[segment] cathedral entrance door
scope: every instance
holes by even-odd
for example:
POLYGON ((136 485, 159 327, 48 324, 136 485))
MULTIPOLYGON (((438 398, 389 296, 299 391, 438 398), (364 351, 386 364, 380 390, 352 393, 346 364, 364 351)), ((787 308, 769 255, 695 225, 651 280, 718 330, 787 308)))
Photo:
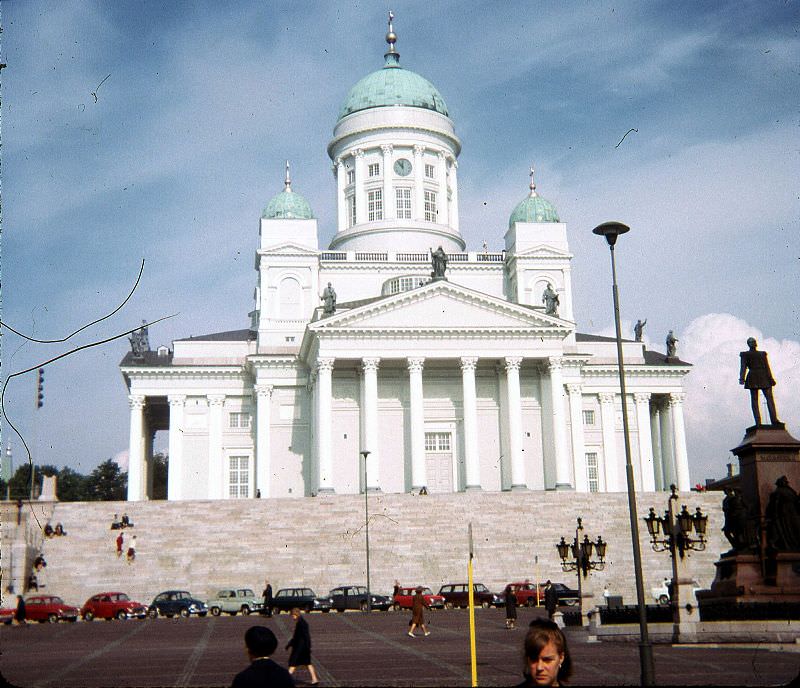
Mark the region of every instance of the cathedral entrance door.
POLYGON ((452 432, 425 432, 427 484, 428 493, 453 493, 453 465, 452 432))

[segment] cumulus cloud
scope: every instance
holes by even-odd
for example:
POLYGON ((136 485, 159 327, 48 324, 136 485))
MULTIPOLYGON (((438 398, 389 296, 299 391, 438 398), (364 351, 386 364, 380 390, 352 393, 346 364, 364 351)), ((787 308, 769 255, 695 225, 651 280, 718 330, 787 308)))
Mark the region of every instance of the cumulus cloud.
POLYGON ((118 465, 122 471, 127 471, 129 466, 129 452, 127 449, 114 454, 113 461, 118 464, 118 465))

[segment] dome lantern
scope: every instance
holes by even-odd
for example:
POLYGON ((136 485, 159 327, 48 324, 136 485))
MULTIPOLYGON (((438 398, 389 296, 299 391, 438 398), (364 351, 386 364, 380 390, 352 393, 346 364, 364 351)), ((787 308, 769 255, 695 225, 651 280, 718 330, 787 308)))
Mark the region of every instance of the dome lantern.
POLYGON ((303 196, 293 191, 291 187, 290 167, 287 159, 285 169, 284 190, 272 198, 265 208, 262 214, 262 218, 267 219, 313 219, 314 216, 310 206, 303 196))
POLYGON ((537 194, 534 179, 534 168, 530 167, 530 174, 529 195, 518 204, 512 213, 509 219, 509 227, 511 227, 517 222, 542 223, 559 223, 560 221, 558 214, 554 206, 548 201, 537 194))

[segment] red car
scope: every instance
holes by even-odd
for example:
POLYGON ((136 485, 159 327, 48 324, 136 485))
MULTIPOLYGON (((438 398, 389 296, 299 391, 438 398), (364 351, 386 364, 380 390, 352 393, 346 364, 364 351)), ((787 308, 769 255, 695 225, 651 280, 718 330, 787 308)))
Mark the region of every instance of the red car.
POLYGON ((131 600, 124 592, 105 592, 93 596, 86 601, 81 610, 81 615, 85 621, 90 621, 95 617, 109 620, 115 618, 120 620, 134 617, 142 619, 147 616, 147 608, 139 602, 131 600))
POLYGON ((14 608, 0 608, 0 624, 10 625, 13 621, 15 615, 16 609, 14 608))
POLYGON ((515 595, 518 606, 524 606, 535 607, 537 604, 537 596, 540 605, 544 605, 544 587, 539 585, 537 593, 537 584, 526 581, 526 582, 509 583, 515 595))
POLYGON ((79 608, 65 604, 63 600, 59 597, 51 595, 35 595, 25 598, 26 616, 27 621, 34 621, 55 623, 61 620, 65 620, 71 622, 75 622, 79 614, 79 608))
MULTIPOLYGON (((411 586, 409 587, 401 587, 398 594, 394 595, 393 600, 395 606, 404 609, 412 609, 414 592, 418 586, 411 586)), ((421 586, 422 588, 422 594, 426 607, 434 609, 444 608, 445 598, 441 595, 434 594, 430 588, 421 586)))

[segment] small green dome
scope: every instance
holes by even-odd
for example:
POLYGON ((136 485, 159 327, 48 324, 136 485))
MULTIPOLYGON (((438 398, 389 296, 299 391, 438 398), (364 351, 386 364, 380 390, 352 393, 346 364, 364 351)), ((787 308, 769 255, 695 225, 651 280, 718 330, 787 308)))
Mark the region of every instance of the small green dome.
POLYGON ((313 219, 314 216, 310 206, 304 197, 288 188, 273 197, 267 205, 262 214, 262 218, 269 219, 313 219))
POLYGON ((387 53, 385 66, 363 78, 352 87, 339 113, 339 119, 355 112, 377 107, 400 105, 429 109, 448 117, 447 106, 438 90, 427 80, 414 72, 402 68, 399 64, 397 53, 387 53))
POLYGON ((522 200, 516 207, 509 218, 509 229, 516 222, 547 223, 547 222, 556 223, 560 222, 558 214, 554 206, 547 200, 537 195, 534 190, 531 195, 522 200))

